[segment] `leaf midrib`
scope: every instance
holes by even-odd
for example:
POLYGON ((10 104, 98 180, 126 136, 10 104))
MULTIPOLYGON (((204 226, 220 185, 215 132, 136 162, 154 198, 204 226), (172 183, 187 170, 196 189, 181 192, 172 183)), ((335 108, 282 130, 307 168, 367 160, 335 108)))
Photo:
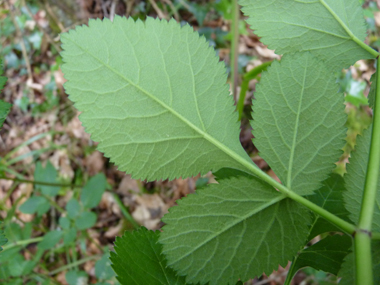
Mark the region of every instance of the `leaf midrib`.
MULTIPOLYGON (((213 234, 201 243, 186 254, 177 259, 172 261, 169 265, 174 265, 172 264, 176 263, 185 258, 205 245, 209 242, 222 234, 231 228, 245 220, 258 213, 269 207, 286 198, 287 198, 285 194, 282 194, 257 208, 254 209, 247 214, 241 217, 234 222, 230 224, 227 225, 219 231, 213 234)), ((160 241, 162 244, 165 239, 161 239, 160 241)), ((171 239, 177 237, 175 236, 170 236, 171 239)))
POLYGON ((69 41, 96 60, 101 64, 106 67, 111 71, 124 80, 129 84, 139 90, 147 96, 156 102, 186 124, 191 128, 198 133, 205 139, 228 155, 229 156, 247 168, 251 170, 256 170, 252 162, 247 160, 213 137, 204 131, 199 128, 172 108, 141 87, 130 80, 124 76, 118 71, 102 61, 97 57, 79 45, 68 37, 64 37, 69 41))

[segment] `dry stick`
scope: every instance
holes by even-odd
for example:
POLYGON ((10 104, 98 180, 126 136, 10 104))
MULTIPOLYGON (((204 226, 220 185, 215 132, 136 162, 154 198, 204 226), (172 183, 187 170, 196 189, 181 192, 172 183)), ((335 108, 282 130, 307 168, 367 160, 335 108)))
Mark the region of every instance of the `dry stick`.
POLYGON ((20 47, 21 45, 22 54, 24 58, 27 69, 28 77, 28 81, 33 82, 32 71, 29 59, 27 53, 21 30, 20 29, 16 20, 15 19, 15 12, 14 14, 15 7, 12 5, 10 5, 10 13, 11 19, 15 27, 16 31, 16 35, 20 40, 20 47))
POLYGON ((127 18, 131 13, 133 8, 133 7, 135 3, 135 1, 133 0, 125 0, 126 4, 126 14, 125 14, 127 18))
POLYGON ((178 21, 179 23, 180 19, 178 12, 176 8, 170 0, 161 0, 165 3, 168 4, 172 11, 174 15, 174 17, 176 20, 177 21, 178 21))
POLYGON ((160 19, 166 19, 166 15, 162 12, 155 2, 154 0, 149 0, 149 1, 154 9, 158 15, 160 19))
POLYGON ((117 0, 113 0, 111 4, 110 12, 110 16, 109 17, 111 21, 113 21, 115 14, 116 4, 117 0))
POLYGON ((63 25, 53 11, 50 6, 48 2, 45 0, 44 3, 45 8, 49 15, 54 21, 57 25, 61 31, 62 33, 65 29, 63 25))
MULTIPOLYGON (((36 23, 36 25, 39 30, 42 34, 46 36, 46 38, 51 45, 53 45, 57 52, 61 52, 62 51, 60 47, 56 44, 49 34, 49 33, 45 31, 42 27, 37 24, 39 23, 36 23)), ((26 9, 30 17, 33 19, 34 17, 29 7, 26 5, 25 0, 23 0, 22 4, 26 9)))

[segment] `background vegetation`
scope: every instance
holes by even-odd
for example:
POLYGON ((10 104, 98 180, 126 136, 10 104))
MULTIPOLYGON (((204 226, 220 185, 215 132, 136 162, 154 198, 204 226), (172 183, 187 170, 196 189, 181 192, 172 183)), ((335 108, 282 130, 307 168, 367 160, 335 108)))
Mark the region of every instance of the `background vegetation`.
MULTIPOLYGON (((257 155, 257 151, 251 142, 252 134, 247 120, 250 116, 250 104, 256 84, 260 79, 259 73, 273 60, 279 59, 272 51, 267 49, 247 27, 242 14, 234 29, 232 23, 234 16, 234 0, 199 1, 177 0, 62 0, 27 1, 23 0, 0 1, 0 54, 8 81, 0 98, 14 105, 0 133, 0 218, 8 241, 0 255, 0 284, 118 284, 108 259, 115 237, 142 225, 150 229, 159 229, 162 225, 160 219, 176 200, 213 181, 212 174, 188 179, 148 183, 134 180, 120 171, 96 150, 96 146, 84 131, 63 87, 64 79, 60 68, 62 64, 59 34, 81 24, 86 24, 89 18, 112 18, 117 14, 145 20, 146 15, 167 19, 174 18, 183 24, 188 23, 207 39, 225 63, 230 75, 231 90, 236 101, 240 101, 242 123, 241 142, 255 163, 261 168, 274 176, 266 163, 257 155)), ((347 143, 336 169, 337 173, 343 174, 349 155, 355 144, 356 137, 371 121, 371 111, 367 105, 368 83, 374 70, 373 61, 360 61, 348 70, 342 70, 339 83, 346 95, 348 119, 347 143)), ((366 1, 363 5, 368 26, 368 42, 375 50, 380 47, 379 29, 380 23, 380 11, 376 1, 366 1)), ((310 269, 305 269, 296 276, 293 284, 333 284, 338 281, 332 276, 310 269)), ((280 268, 271 275, 250 281, 246 284, 283 284, 288 268, 280 268)))

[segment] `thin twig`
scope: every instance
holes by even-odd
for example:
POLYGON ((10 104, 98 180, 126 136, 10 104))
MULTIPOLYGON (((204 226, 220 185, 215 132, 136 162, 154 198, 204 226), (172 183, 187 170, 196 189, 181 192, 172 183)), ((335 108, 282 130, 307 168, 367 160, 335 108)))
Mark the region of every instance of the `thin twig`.
POLYGON ((154 0, 149 0, 149 1, 151 4, 153 8, 156 12, 159 18, 162 19, 167 19, 165 14, 162 11, 157 5, 154 0))
POLYGON ((171 1, 169 0, 161 0, 164 2, 167 4, 168 4, 172 11, 174 15, 174 17, 178 23, 180 20, 180 19, 178 11, 171 1))

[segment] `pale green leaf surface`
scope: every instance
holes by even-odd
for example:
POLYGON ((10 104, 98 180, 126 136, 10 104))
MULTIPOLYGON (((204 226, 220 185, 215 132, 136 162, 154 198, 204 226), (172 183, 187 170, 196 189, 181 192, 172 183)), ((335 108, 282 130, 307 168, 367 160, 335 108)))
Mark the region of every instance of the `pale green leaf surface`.
MULTIPOLYGON (((347 169, 347 173, 344 177, 347 190, 344 195, 345 206, 350 213, 350 218, 356 225, 359 221, 359 218, 367 170, 371 138, 372 126, 371 127, 363 131, 363 135, 357 137, 356 146, 346 167, 347 169)), ((374 207, 372 230, 379 232, 380 230, 380 174, 379 172, 376 197, 376 201, 374 207)))
POLYGON ((286 281, 284 285, 289 285, 291 280, 298 271, 302 268, 307 267, 311 267, 317 270, 321 270, 337 275, 340 269, 344 259, 349 252, 352 245, 352 238, 346 235, 341 236, 339 235, 335 235, 333 236, 328 236, 320 241, 307 248, 303 249, 296 257, 292 263, 288 273, 286 281))
MULTIPOLYGON (((332 173, 329 178, 324 181, 322 187, 315 191, 314 195, 308 196, 308 200, 323 208, 333 214, 349 222, 349 214, 344 205, 343 198, 343 194, 346 190, 343 179, 340 175, 332 173)), ((340 229, 320 216, 315 214, 312 221, 310 232, 308 240, 312 239, 318 235, 328 232, 333 232, 341 231, 340 229)))
POLYGON ((185 284, 185 278, 176 275, 175 271, 166 265, 166 260, 162 253, 162 245, 158 243, 159 231, 150 231, 143 227, 142 227, 137 230, 132 232, 125 232, 123 236, 116 238, 115 247, 115 252, 111 252, 111 257, 112 267, 117 275, 117 279, 121 284, 136 285, 146 284, 159 285, 176 285, 185 284))
POLYGON ((243 6, 242 11, 249 17, 247 21, 255 32, 268 47, 275 50, 277 54, 283 54, 295 52, 310 51, 329 64, 330 68, 335 71, 346 68, 361 59, 367 59, 377 57, 361 47, 358 42, 363 42, 366 36, 366 28, 359 0, 284 0, 280 1, 276 0, 242 0, 238 3, 243 6))
POLYGON ((255 138, 253 142, 260 152, 260 156, 267 162, 285 186, 297 193, 303 195, 312 194, 315 189, 319 188, 321 183, 331 172, 334 167, 334 163, 339 159, 345 142, 346 130, 344 126, 346 119, 343 93, 337 93, 338 87, 332 74, 325 65, 309 53, 285 55, 280 62, 274 62, 263 75, 260 83, 257 88, 253 102, 253 118, 252 125, 255 138))
POLYGON ((187 282, 191 283, 230 284, 235 284, 239 279, 243 281, 262 275, 265 271, 268 275, 280 265, 285 266, 302 247, 308 235, 308 226, 310 222, 310 215, 307 209, 274 190, 271 186, 257 179, 242 176, 219 180, 219 184, 212 184, 178 201, 178 206, 172 207, 162 220, 166 223, 160 236, 159 242, 163 244, 163 252, 166 256, 169 264, 181 275, 187 275, 187 282))
MULTIPOLYGON (((338 285, 351 285, 356 284, 355 281, 356 277, 355 270, 355 257, 354 252, 350 252, 345 258, 340 271, 339 270, 338 276, 342 278, 338 285)), ((380 241, 373 241, 371 245, 372 256, 373 276, 374 284, 380 284, 380 241)))
POLYGON ((239 126, 231 97, 226 84, 226 72, 224 66, 208 43, 187 25, 182 27, 173 20, 169 22, 147 18, 145 23, 115 16, 114 22, 107 20, 89 20, 89 27, 81 26, 61 36, 64 51, 62 54, 64 62, 62 69, 66 78, 65 89, 78 110, 82 112, 80 119, 93 140, 99 142, 98 148, 118 166, 119 170, 131 173, 132 177, 150 180, 193 176, 223 167, 244 168, 236 161, 236 157, 246 162, 252 163, 239 142, 239 126))

